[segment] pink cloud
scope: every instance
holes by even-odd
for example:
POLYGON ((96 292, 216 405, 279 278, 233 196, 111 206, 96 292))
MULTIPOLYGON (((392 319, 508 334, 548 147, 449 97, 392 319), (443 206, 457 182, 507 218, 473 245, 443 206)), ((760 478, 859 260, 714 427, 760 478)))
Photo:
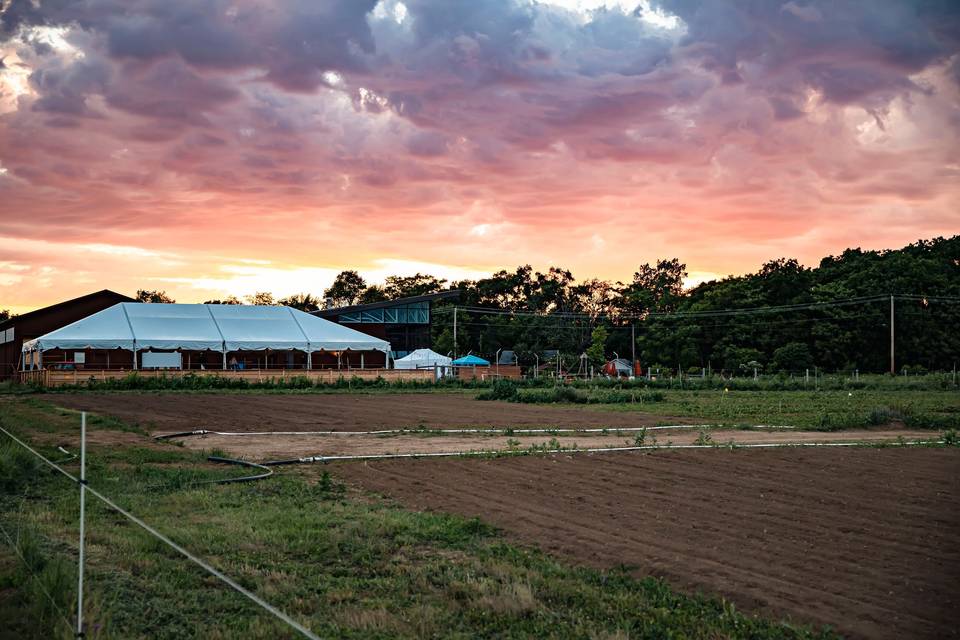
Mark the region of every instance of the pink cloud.
POLYGON ((462 268, 560 264, 585 277, 628 278, 639 262, 676 255, 698 272, 741 272, 780 254, 812 263, 847 246, 895 246, 960 229, 958 41, 944 25, 956 24, 958 12, 925 13, 893 0, 870 10, 858 3, 790 3, 754 8, 722 1, 659 3, 681 26, 671 31, 614 8, 582 16, 545 4, 408 2, 400 14, 391 2, 289 2, 272 10, 252 2, 204 4, 142 0, 111 7, 110 2, 53 4, 9 3, 0 18, 0 46, 28 70, 28 88, 0 83, 18 94, 0 120, 0 263, 15 261, 38 278, 0 277, 1 304, 38 305, 97 285, 127 290, 167 281, 181 299, 196 299, 210 293, 190 286, 191 277, 210 283, 219 266, 253 258, 302 274, 373 265, 383 259, 428 261, 462 268), (93 262, 80 246, 134 247, 93 262))

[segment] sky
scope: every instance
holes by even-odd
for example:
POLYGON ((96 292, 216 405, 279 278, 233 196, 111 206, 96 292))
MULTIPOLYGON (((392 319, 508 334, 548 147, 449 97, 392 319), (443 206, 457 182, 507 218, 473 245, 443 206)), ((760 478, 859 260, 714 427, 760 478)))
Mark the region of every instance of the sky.
POLYGON ((960 231, 960 8, 956 0, 674 0, 533 2, 528 0, 0 0, 0 307, 22 312, 105 287, 132 295, 137 289, 163 289, 182 303, 264 291, 321 293, 341 269, 355 268, 371 282, 422 271, 450 279, 473 278, 522 264, 568 267, 577 278, 628 280, 639 264, 676 256, 687 264, 691 282, 754 271, 766 260, 793 256, 809 266, 850 246, 881 250, 960 231))

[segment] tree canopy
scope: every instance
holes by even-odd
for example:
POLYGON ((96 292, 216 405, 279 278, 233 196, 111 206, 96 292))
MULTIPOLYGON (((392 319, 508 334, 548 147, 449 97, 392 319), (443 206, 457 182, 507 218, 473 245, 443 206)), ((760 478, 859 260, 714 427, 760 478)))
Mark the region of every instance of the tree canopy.
POLYGON ((350 306, 358 303, 362 295, 367 288, 367 284, 357 271, 353 270, 345 270, 338 274, 331 285, 324 292, 324 297, 331 301, 332 307, 350 306))
MULTIPOLYGON (((635 354, 642 362, 670 367, 725 369, 733 373, 757 366, 765 371, 800 371, 813 366, 830 369, 887 370, 889 359, 889 295, 895 295, 896 355, 897 364, 930 369, 950 369, 960 361, 960 332, 955 331, 960 316, 960 236, 920 241, 897 250, 873 251, 849 249, 809 269, 790 257, 767 261, 756 272, 707 282, 685 290, 686 266, 676 257, 638 266, 630 283, 589 279, 578 283, 568 271, 555 266, 543 274, 526 265, 512 271, 502 270, 483 280, 455 282, 450 287, 461 289, 457 350, 492 353, 498 348, 514 349, 521 361, 533 362, 533 354, 555 349, 574 357, 594 345, 593 328, 601 324, 607 328, 606 353, 635 354), (820 306, 816 304, 872 296, 872 300, 839 306, 820 306), (784 310, 746 313, 742 310, 789 306, 784 310)), ((452 303, 436 303, 434 337, 452 349, 452 318, 442 312, 452 303)))
POLYGON ((141 290, 136 291, 135 299, 140 302, 145 303, 165 303, 170 304, 175 303, 175 300, 164 291, 158 290, 141 290))
MULTIPOLYGON (((811 269, 790 258, 771 259, 753 273, 710 281, 685 290, 686 265, 675 257, 637 266, 629 283, 592 279, 578 281, 569 270, 554 265, 542 273, 527 265, 497 272, 486 278, 451 282, 426 274, 387 277, 383 285, 369 285, 355 270, 342 271, 324 294, 337 306, 384 301, 453 289, 462 290, 459 301, 435 301, 432 326, 434 347, 442 353, 474 351, 491 357, 499 348, 514 350, 522 364, 531 364, 546 351, 558 351, 573 359, 586 352, 594 363, 615 352, 626 358, 634 354, 644 363, 684 369, 799 371, 812 367, 882 371, 889 367, 890 295, 899 296, 895 304, 897 365, 950 370, 960 359, 960 236, 920 241, 897 250, 871 251, 848 249, 838 256, 827 256, 811 269), (458 328, 455 345, 451 310, 458 305, 458 328), (851 299, 852 303, 822 305, 851 299)), ((304 292, 278 302, 309 311, 320 307, 317 299, 304 292)), ((155 302, 173 302, 163 291, 138 291, 138 299, 155 302)), ((274 297, 266 291, 246 297, 251 304, 274 304, 274 297)), ((218 303, 240 303, 233 296, 218 303)))
POLYGON ((319 310, 321 302, 309 293, 300 293, 283 298, 277 301, 278 304, 294 308, 306 312, 311 312, 319 310))

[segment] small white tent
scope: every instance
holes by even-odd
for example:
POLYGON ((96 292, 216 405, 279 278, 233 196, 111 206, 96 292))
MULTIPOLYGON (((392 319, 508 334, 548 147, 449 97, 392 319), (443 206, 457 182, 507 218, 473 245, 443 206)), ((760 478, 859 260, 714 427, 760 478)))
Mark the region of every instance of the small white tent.
POLYGON ((417 349, 406 356, 395 360, 393 365, 397 369, 415 369, 432 368, 436 366, 443 367, 447 367, 451 365, 452 359, 435 352, 429 349, 417 349))
POLYGON ((338 324, 289 307, 273 306, 120 303, 23 344, 23 353, 40 352, 52 349, 123 349, 135 352, 151 349, 174 350, 206 350, 223 351, 296 350, 308 353, 319 351, 382 351, 389 354, 390 346, 388 342, 338 324))

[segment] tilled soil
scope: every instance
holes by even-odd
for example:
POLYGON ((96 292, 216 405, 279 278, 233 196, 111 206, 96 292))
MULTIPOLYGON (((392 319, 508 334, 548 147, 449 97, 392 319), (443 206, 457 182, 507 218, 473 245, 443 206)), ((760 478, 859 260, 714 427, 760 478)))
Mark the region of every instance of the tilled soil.
POLYGON ((552 553, 599 567, 631 566, 638 575, 659 575, 684 588, 719 594, 747 610, 819 625, 828 624, 853 638, 948 638, 960 635, 960 547, 956 544, 960 523, 960 450, 919 448, 820 448, 800 450, 693 450, 484 459, 395 460, 332 465, 327 468, 348 481, 395 498, 410 508, 440 510, 481 517, 519 540, 535 544, 552 553))
POLYGON ((426 427, 430 428, 497 427, 640 427, 668 421, 676 424, 696 422, 690 419, 625 412, 599 411, 581 407, 544 406, 477 401, 465 394, 266 394, 187 394, 116 393, 112 394, 65 394, 51 397, 51 402, 64 407, 95 412, 116 417, 130 424, 138 424, 156 433, 203 429, 223 431, 316 430, 354 431, 426 427))

